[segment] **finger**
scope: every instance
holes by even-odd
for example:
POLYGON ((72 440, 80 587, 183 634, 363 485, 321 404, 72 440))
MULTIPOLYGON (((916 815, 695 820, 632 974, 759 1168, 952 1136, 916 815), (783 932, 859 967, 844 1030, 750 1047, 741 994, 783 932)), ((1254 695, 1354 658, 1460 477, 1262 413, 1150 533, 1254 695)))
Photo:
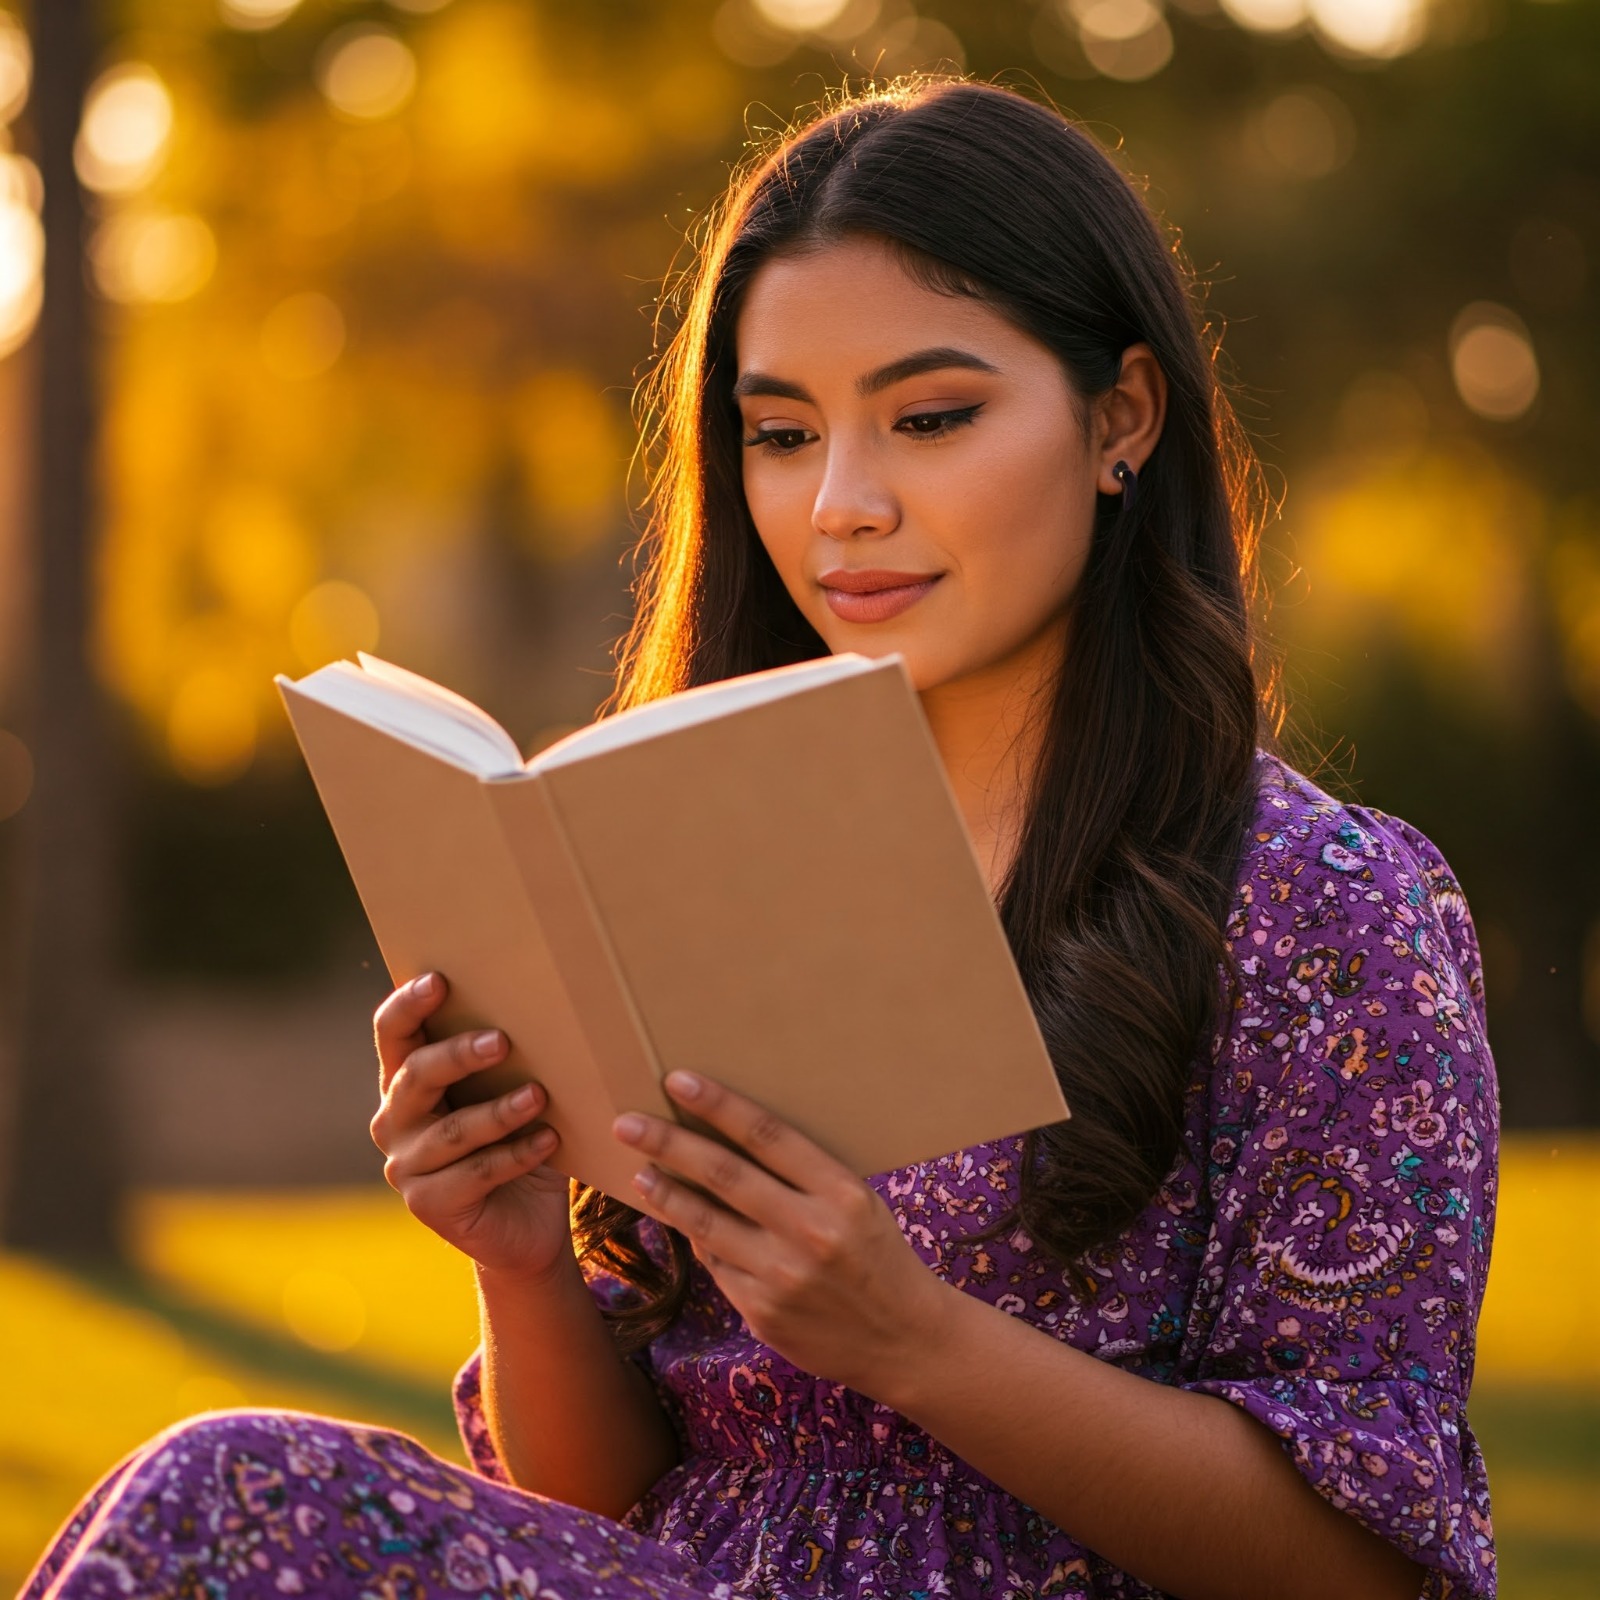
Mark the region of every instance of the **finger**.
POLYGON ((816 1194, 824 1184, 856 1183, 854 1174, 794 1127, 757 1102, 704 1076, 680 1070, 667 1074, 664 1087, 674 1101, 745 1150, 755 1162, 796 1190, 816 1194))
POLYGON ((448 992, 448 986, 438 973, 425 973, 394 990, 377 1009, 374 1015, 374 1038, 380 1065, 380 1088, 385 1088, 408 1054, 426 1041, 424 1026, 426 1019, 436 1011, 448 992))
POLYGON ((421 1174, 437 1171, 483 1147, 500 1142, 533 1122, 546 1108, 549 1099, 541 1085, 529 1083, 486 1102, 457 1108, 427 1124, 411 1145, 406 1156, 408 1167, 421 1174))
POLYGON ((499 1143, 485 1146, 432 1173, 416 1173, 404 1162, 395 1163, 392 1177, 387 1163, 385 1177, 404 1195, 409 1209, 421 1220, 457 1218, 481 1205, 497 1188, 540 1167, 550 1159, 560 1142, 555 1130, 544 1125, 499 1143))
POLYGON ((623 1143, 652 1158, 657 1165, 708 1192, 725 1207, 769 1229, 781 1231, 793 1225, 801 1198, 794 1190, 733 1148, 662 1118, 628 1112, 615 1120, 612 1130, 623 1143))
POLYGON ((705 1259, 708 1255, 750 1273, 756 1272, 765 1232, 659 1168, 651 1165, 635 1175, 633 1182, 653 1217, 685 1235, 696 1254, 705 1259))
POLYGON ((510 1045, 500 1030, 485 1030, 474 1033, 463 1033, 413 1049, 391 1077, 379 1111, 373 1120, 373 1137, 382 1146, 399 1141, 412 1126, 435 1115, 441 1099, 449 1086, 503 1059, 510 1045))

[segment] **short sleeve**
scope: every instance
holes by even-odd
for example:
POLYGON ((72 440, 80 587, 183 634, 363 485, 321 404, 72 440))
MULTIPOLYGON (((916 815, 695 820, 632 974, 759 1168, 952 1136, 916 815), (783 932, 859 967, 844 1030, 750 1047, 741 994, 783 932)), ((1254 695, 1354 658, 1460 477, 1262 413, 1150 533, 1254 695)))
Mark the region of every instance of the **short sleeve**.
POLYGON ((1416 829, 1378 813, 1342 806, 1291 778, 1264 806, 1229 936, 1240 979, 1213 1076, 1208 1177, 1215 1216, 1188 1330, 1187 1387, 1234 1402, 1276 1434, 1314 1489, 1426 1568, 1423 1600, 1495 1595, 1495 1556, 1484 1462, 1467 1422, 1476 1326, 1487 1274, 1496 1201, 1498 1090, 1484 1024, 1481 971, 1466 902, 1441 855, 1416 829))

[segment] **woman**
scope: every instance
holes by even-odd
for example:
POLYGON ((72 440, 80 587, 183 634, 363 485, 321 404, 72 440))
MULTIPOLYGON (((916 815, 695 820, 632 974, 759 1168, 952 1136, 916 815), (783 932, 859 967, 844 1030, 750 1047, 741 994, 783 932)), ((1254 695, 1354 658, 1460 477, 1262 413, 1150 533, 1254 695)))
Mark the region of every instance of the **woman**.
POLYGON ((227 1594, 840 1595, 1492 1596, 1495 1585, 1485 1476, 1464 1412, 1493 1221, 1497 1103, 1470 917, 1439 852, 1400 820, 1337 803, 1258 745, 1261 712, 1249 632, 1250 466, 1168 247, 1132 189, 1082 131, 1008 91, 945 82, 850 101, 793 137, 736 190, 709 241, 653 395, 662 451, 651 560, 619 681, 618 704, 837 649, 904 654, 1067 1095, 1072 1121, 861 1182, 771 1115, 716 1084, 677 1074, 669 1090, 730 1143, 637 1115, 615 1129, 639 1154, 638 1209, 586 1192, 570 1218, 538 1089, 441 1115, 443 1088, 506 1050, 499 1033, 424 1042, 446 981, 434 974, 394 993, 375 1018, 384 1094, 372 1131, 412 1212, 477 1262, 484 1343, 456 1385, 474 1476, 389 1433, 287 1414, 225 1413, 181 1425, 143 1449, 93 1494, 40 1566, 29 1596, 227 1594))

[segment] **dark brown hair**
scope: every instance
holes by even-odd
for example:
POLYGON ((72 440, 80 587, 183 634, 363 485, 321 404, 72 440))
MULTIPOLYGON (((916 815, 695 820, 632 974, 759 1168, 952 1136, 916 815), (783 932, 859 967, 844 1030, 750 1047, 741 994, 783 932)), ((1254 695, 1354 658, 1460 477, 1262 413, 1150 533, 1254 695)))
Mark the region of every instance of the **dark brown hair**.
MULTIPOLYGON (((1167 417, 1130 509, 1103 498, 1029 795, 1026 821, 1000 903, 1002 921, 1073 1116, 1028 1136, 1011 1218, 1078 1278, 1083 1253, 1116 1237, 1147 1204, 1178 1156, 1188 1075, 1216 1020, 1225 948, 1221 931, 1254 792, 1254 751, 1264 732, 1249 622, 1260 505, 1255 464, 1217 376, 1215 343, 1201 325, 1186 272, 1140 196, 1094 139, 1052 109, 990 84, 947 80, 910 83, 842 101, 791 135, 730 192, 675 303, 681 321, 642 394, 653 498, 635 621, 621 651, 616 707, 827 652, 788 596, 760 542, 743 498, 734 383, 734 323, 752 274, 773 255, 860 235, 887 242, 929 287, 982 299, 1057 354, 1080 398, 1108 391, 1129 345, 1147 342, 1169 381, 1167 417)), ((635 1347, 669 1324, 682 1306, 690 1257, 674 1233, 651 1255, 640 1242, 636 1210, 590 1189, 573 1200, 579 1254, 634 1284, 634 1304, 614 1316, 622 1343, 635 1347)))

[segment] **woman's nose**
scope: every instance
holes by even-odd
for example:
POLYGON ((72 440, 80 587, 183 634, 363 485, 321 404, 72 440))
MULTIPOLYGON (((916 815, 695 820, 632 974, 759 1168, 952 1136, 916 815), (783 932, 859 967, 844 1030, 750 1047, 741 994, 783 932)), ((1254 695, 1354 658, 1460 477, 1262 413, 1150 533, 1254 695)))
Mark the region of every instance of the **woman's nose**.
POLYGON ((896 496, 875 467, 870 450, 857 445, 835 443, 830 448, 813 507, 813 524, 821 534, 840 541, 889 533, 898 525, 900 513, 896 496))

